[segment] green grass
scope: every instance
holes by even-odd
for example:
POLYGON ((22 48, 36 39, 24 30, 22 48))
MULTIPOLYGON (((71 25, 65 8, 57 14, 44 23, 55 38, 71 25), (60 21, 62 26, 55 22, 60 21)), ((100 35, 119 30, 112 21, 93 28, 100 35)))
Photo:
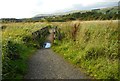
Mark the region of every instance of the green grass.
MULTIPOLYGON (((2 52, 3 72, 3 79, 22 79, 24 75, 27 71, 27 61, 30 56, 37 50, 34 46, 35 42, 33 42, 31 41, 26 44, 25 42, 24 44, 23 38, 30 37, 31 37, 32 33, 33 32, 42 28, 48 25, 58 26, 60 29, 63 36, 64 34, 64 38, 62 41, 56 40, 55 41, 55 45, 52 47, 54 51, 58 53, 68 60, 72 63, 80 67, 85 69, 87 74, 96 78, 97 79, 118 79, 118 33, 119 31, 118 26, 118 22, 116 21, 85 21, 79 22, 81 21, 77 21, 75 22, 64 22, 38 23, 16 23, 2 24, 7 27, 6 28, 0 31, 0 34, 2 31, 2 52), (73 28, 77 23, 81 23, 80 24, 76 37, 76 41, 73 41, 72 37, 71 33, 72 35, 73 28), (16 55, 20 57, 13 58, 14 55, 16 55), (15 60, 10 60, 13 59, 15 60)), ((1 43, 1 39, 0 41, 1 43)))
POLYGON ((73 23, 75 22, 59 23, 58 25, 61 29, 62 33, 66 34, 65 35, 65 38, 61 41, 56 40, 56 44, 52 47, 54 51, 58 53, 64 57, 66 59, 70 61, 74 64, 80 67, 85 69, 87 74, 96 78, 97 79, 118 79, 118 57, 118 33, 119 31, 118 26, 118 22, 116 21, 82 21, 84 22, 77 21, 77 22, 73 23), (74 24, 78 24, 76 23, 80 23, 80 25, 77 34, 76 41, 73 41, 72 37, 72 33, 74 25, 74 24))
POLYGON ((2 75, 3 73, 2 78, 5 79, 23 79, 24 74, 27 72, 27 67, 28 69, 27 62, 28 58, 37 50, 34 46, 35 43, 31 41, 27 43, 30 43, 28 44, 24 43, 23 38, 26 37, 31 37, 33 31, 34 33, 37 29, 38 30, 47 25, 47 23, 11 23, 7 24, 1 24, 6 27, 5 29, 0 31, 0 34, 2 31, 2 67, 3 65, 2 70, 2 75))

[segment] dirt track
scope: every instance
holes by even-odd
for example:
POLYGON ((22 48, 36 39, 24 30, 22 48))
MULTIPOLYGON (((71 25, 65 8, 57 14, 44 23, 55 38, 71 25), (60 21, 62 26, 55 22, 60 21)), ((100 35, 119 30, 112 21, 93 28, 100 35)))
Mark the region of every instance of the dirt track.
POLYGON ((84 74, 81 72, 80 72, 79 68, 76 68, 72 65, 64 60, 63 58, 56 54, 50 49, 40 49, 42 50, 38 50, 29 60, 28 65, 29 65, 28 72, 25 76, 25 79, 88 79, 88 77, 84 74))

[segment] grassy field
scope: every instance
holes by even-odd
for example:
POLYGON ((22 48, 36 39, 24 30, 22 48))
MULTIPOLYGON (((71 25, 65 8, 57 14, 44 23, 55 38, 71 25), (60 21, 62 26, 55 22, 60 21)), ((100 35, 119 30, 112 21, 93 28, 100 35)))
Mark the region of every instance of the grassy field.
POLYGON ((22 79, 24 74, 25 74, 27 69, 27 65, 26 63, 29 57, 37 50, 34 46, 35 43, 31 41, 32 42, 27 43, 27 44, 23 42, 24 37, 30 37, 34 31, 38 30, 48 25, 57 26, 60 28, 60 32, 62 33, 63 39, 64 40, 58 41, 60 40, 55 40, 55 45, 52 47, 54 51, 58 53, 68 60, 72 63, 86 70, 85 72, 91 76, 92 76, 98 79, 118 79, 118 30, 119 32, 118 26, 118 22, 116 21, 74 21, 70 22, 63 22, 39 23, 41 22, 33 23, 15 23, 1 24, 5 27, 1 29, 0 34, 2 31, 2 53, 3 73, 3 79, 22 79), (73 35, 75 24, 77 25, 75 26, 79 25, 75 35, 73 35), (75 39, 76 41, 73 40, 75 39))
POLYGON ((44 23, 9 23, 7 24, 2 24, 3 28, 2 27, 0 34, 2 31, 2 62, 3 70, 2 68, 3 74, 3 79, 22 79, 27 69, 27 63, 26 63, 29 57, 37 50, 34 46, 35 43, 31 41, 30 43, 29 41, 27 45, 23 40, 25 37, 31 37, 32 33, 33 32, 42 28, 43 27, 44 27, 48 24, 44 23))
POLYGON ((85 69, 87 74, 97 79, 118 79, 118 31, 119 33, 118 25, 118 21, 80 21, 73 21, 75 22, 59 23, 53 23, 57 25, 58 25, 61 30, 61 34, 62 32, 64 34, 64 38, 62 41, 56 40, 55 42, 55 46, 52 47, 54 51, 61 55, 66 59, 68 60, 75 65, 77 65, 77 66, 85 69), (75 24, 77 25, 79 24, 77 32, 76 30, 76 35, 74 35, 76 39, 76 41, 74 41, 73 33, 74 31, 75 24))

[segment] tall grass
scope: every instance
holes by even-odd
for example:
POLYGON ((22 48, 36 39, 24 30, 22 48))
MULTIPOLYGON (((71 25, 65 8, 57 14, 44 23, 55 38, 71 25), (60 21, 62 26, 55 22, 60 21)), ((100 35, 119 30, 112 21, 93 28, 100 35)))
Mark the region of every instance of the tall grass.
POLYGON ((10 23, 8 24, 2 24, 3 28, 4 27, 6 28, 1 29, 2 35, 2 67, 3 65, 2 70, 2 75, 3 79, 22 79, 24 74, 26 73, 27 69, 27 61, 30 56, 34 51, 35 53, 36 48, 34 46, 34 42, 27 42, 30 43, 29 46, 22 40, 26 37, 30 37, 32 34, 32 32, 36 32, 35 31, 40 29, 45 26, 46 26, 46 23, 10 23))
POLYGON ((53 50, 56 52, 61 54, 64 58, 69 60, 74 64, 82 68, 84 68, 89 75, 94 77, 98 79, 118 79, 118 33, 119 31, 118 26, 118 22, 116 21, 78 21, 72 22, 74 21, 71 22, 64 22, 44 23, 15 23, 3 24, 4 28, 0 31, 1 34, 2 32, 2 53, 3 73, 3 79, 21 79, 24 77, 23 76, 27 70, 27 60, 34 51, 35 53, 36 48, 34 46, 35 43, 33 42, 29 42, 26 44, 23 40, 24 38, 29 37, 32 35, 32 31, 33 32, 40 29, 45 26, 48 25, 58 26, 60 29, 60 31, 64 37, 63 41, 55 40, 55 46, 53 46, 53 50), (80 24, 78 27, 77 31, 74 30, 73 27, 74 29, 75 24, 80 24), (75 35, 73 35, 73 32, 75 31, 75 35), (75 36, 75 38, 72 37, 75 36))
POLYGON ((94 77, 97 79, 118 79, 118 57, 118 31, 119 33, 118 25, 118 21, 84 21, 80 22, 81 21, 78 21, 74 22, 58 23, 54 23, 54 24, 59 26, 61 30, 62 34, 63 32, 65 36, 65 38, 61 41, 56 40, 55 45, 54 47, 53 45, 53 50, 56 52, 61 54, 64 58, 69 60, 70 61, 74 64, 82 68, 84 68, 89 75, 94 77), (80 24, 79 28, 77 32, 76 41, 72 38, 72 32, 74 29, 72 28, 76 25, 74 24, 79 24, 77 23, 81 23, 80 24))

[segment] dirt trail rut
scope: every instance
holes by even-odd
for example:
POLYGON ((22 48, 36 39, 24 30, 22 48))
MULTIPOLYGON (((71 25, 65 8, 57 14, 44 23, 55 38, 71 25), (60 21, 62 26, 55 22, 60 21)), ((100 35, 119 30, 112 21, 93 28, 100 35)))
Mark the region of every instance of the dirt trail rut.
POLYGON ((88 79, 88 77, 84 74, 81 72, 80 72, 79 68, 77 68, 72 65, 64 60, 63 58, 56 54, 50 49, 40 49, 42 50, 38 50, 29 60, 28 65, 29 65, 28 72, 25 76, 25 79, 88 79))

